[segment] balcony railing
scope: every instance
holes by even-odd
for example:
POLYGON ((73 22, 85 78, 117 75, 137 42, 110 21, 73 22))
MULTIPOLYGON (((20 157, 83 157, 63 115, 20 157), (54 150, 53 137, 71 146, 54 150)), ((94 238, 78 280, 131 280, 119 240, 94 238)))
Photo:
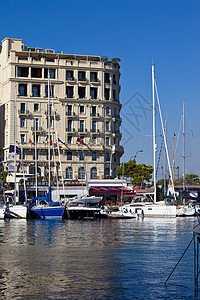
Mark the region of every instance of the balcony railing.
POLYGON ((90 116, 94 118, 98 118, 99 117, 99 113, 91 113, 90 116))
POLYGON ((66 128, 66 131, 71 133, 75 133, 75 128, 66 128))
POLYGON ((71 117, 75 117, 75 112, 69 111, 67 111, 66 114, 66 116, 71 117))
POLYGON ((21 115, 26 116, 30 115, 30 111, 28 110, 24 110, 22 109, 17 111, 19 112, 19 115, 23 116, 21 115))

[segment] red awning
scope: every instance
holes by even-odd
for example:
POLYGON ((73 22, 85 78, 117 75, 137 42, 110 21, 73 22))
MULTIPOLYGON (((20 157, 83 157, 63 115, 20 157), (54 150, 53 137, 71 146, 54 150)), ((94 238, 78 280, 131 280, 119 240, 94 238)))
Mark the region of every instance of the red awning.
POLYGON ((95 187, 90 187, 90 191, 92 192, 101 193, 101 194, 105 192, 108 193, 119 194, 123 193, 125 195, 133 195, 137 194, 133 191, 129 189, 122 187, 101 187, 97 186, 95 187))

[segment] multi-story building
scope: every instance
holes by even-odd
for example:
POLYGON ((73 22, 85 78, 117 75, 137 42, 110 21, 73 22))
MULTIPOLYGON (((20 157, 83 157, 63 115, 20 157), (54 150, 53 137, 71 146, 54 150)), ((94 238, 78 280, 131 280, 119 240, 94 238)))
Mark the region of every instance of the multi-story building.
POLYGON ((119 81, 120 74, 119 65, 116 61, 102 61, 102 58, 97 56, 69 55, 49 49, 30 48, 23 43, 21 39, 5 38, 0 48, 0 148, 5 168, 8 157, 9 146, 14 144, 14 115, 17 110, 16 134, 17 146, 23 150, 17 156, 17 165, 19 166, 22 155, 26 173, 34 174, 35 148, 38 162, 38 173, 42 176, 46 176, 48 169, 48 98, 48 91, 50 91, 50 110, 51 170, 57 169, 59 176, 61 175, 60 168, 61 164, 64 178, 71 179, 85 178, 85 165, 88 179, 105 178, 109 175, 115 176, 115 170, 119 164, 124 149, 120 144, 121 137, 120 128, 121 122, 120 113, 121 105, 119 101, 120 86, 119 81), (15 111, 15 93, 16 97, 17 108, 15 111), (80 143, 80 138, 84 144, 80 143))

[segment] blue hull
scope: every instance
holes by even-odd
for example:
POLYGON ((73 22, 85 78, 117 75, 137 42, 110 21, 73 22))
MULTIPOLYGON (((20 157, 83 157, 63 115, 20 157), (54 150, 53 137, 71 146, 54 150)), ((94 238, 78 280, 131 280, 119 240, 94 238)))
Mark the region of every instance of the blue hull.
POLYGON ((34 207, 30 209, 30 217, 32 218, 36 218, 53 219, 62 219, 64 215, 65 211, 65 207, 60 206, 54 207, 48 206, 46 207, 34 207))

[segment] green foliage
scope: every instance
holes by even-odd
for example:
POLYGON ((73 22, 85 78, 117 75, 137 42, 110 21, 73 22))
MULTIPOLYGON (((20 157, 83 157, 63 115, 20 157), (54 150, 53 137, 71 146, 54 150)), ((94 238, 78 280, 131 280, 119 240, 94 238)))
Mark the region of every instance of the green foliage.
MULTIPOLYGON (((185 177, 185 184, 189 185, 196 184, 194 185, 199 185, 200 183, 200 179, 198 175, 192 174, 187 174, 185 177)), ((176 179, 176 184, 183 184, 183 177, 180 177, 177 181, 176 179)))
POLYGON ((112 58, 112 62, 116 62, 119 63, 121 61, 120 58, 116 57, 117 58, 112 58))
POLYGON ((108 57, 107 56, 103 56, 102 58, 101 56, 101 61, 103 62, 107 62, 108 61, 108 57))
MULTIPOLYGON (((153 168, 152 166, 143 164, 136 164, 136 161, 134 160, 130 160, 130 161, 124 164, 124 176, 127 177, 131 177, 134 184, 140 184, 145 180, 149 181, 152 178, 153 168)), ((116 170, 116 175, 121 176, 122 176, 123 168, 123 162, 116 170)))

